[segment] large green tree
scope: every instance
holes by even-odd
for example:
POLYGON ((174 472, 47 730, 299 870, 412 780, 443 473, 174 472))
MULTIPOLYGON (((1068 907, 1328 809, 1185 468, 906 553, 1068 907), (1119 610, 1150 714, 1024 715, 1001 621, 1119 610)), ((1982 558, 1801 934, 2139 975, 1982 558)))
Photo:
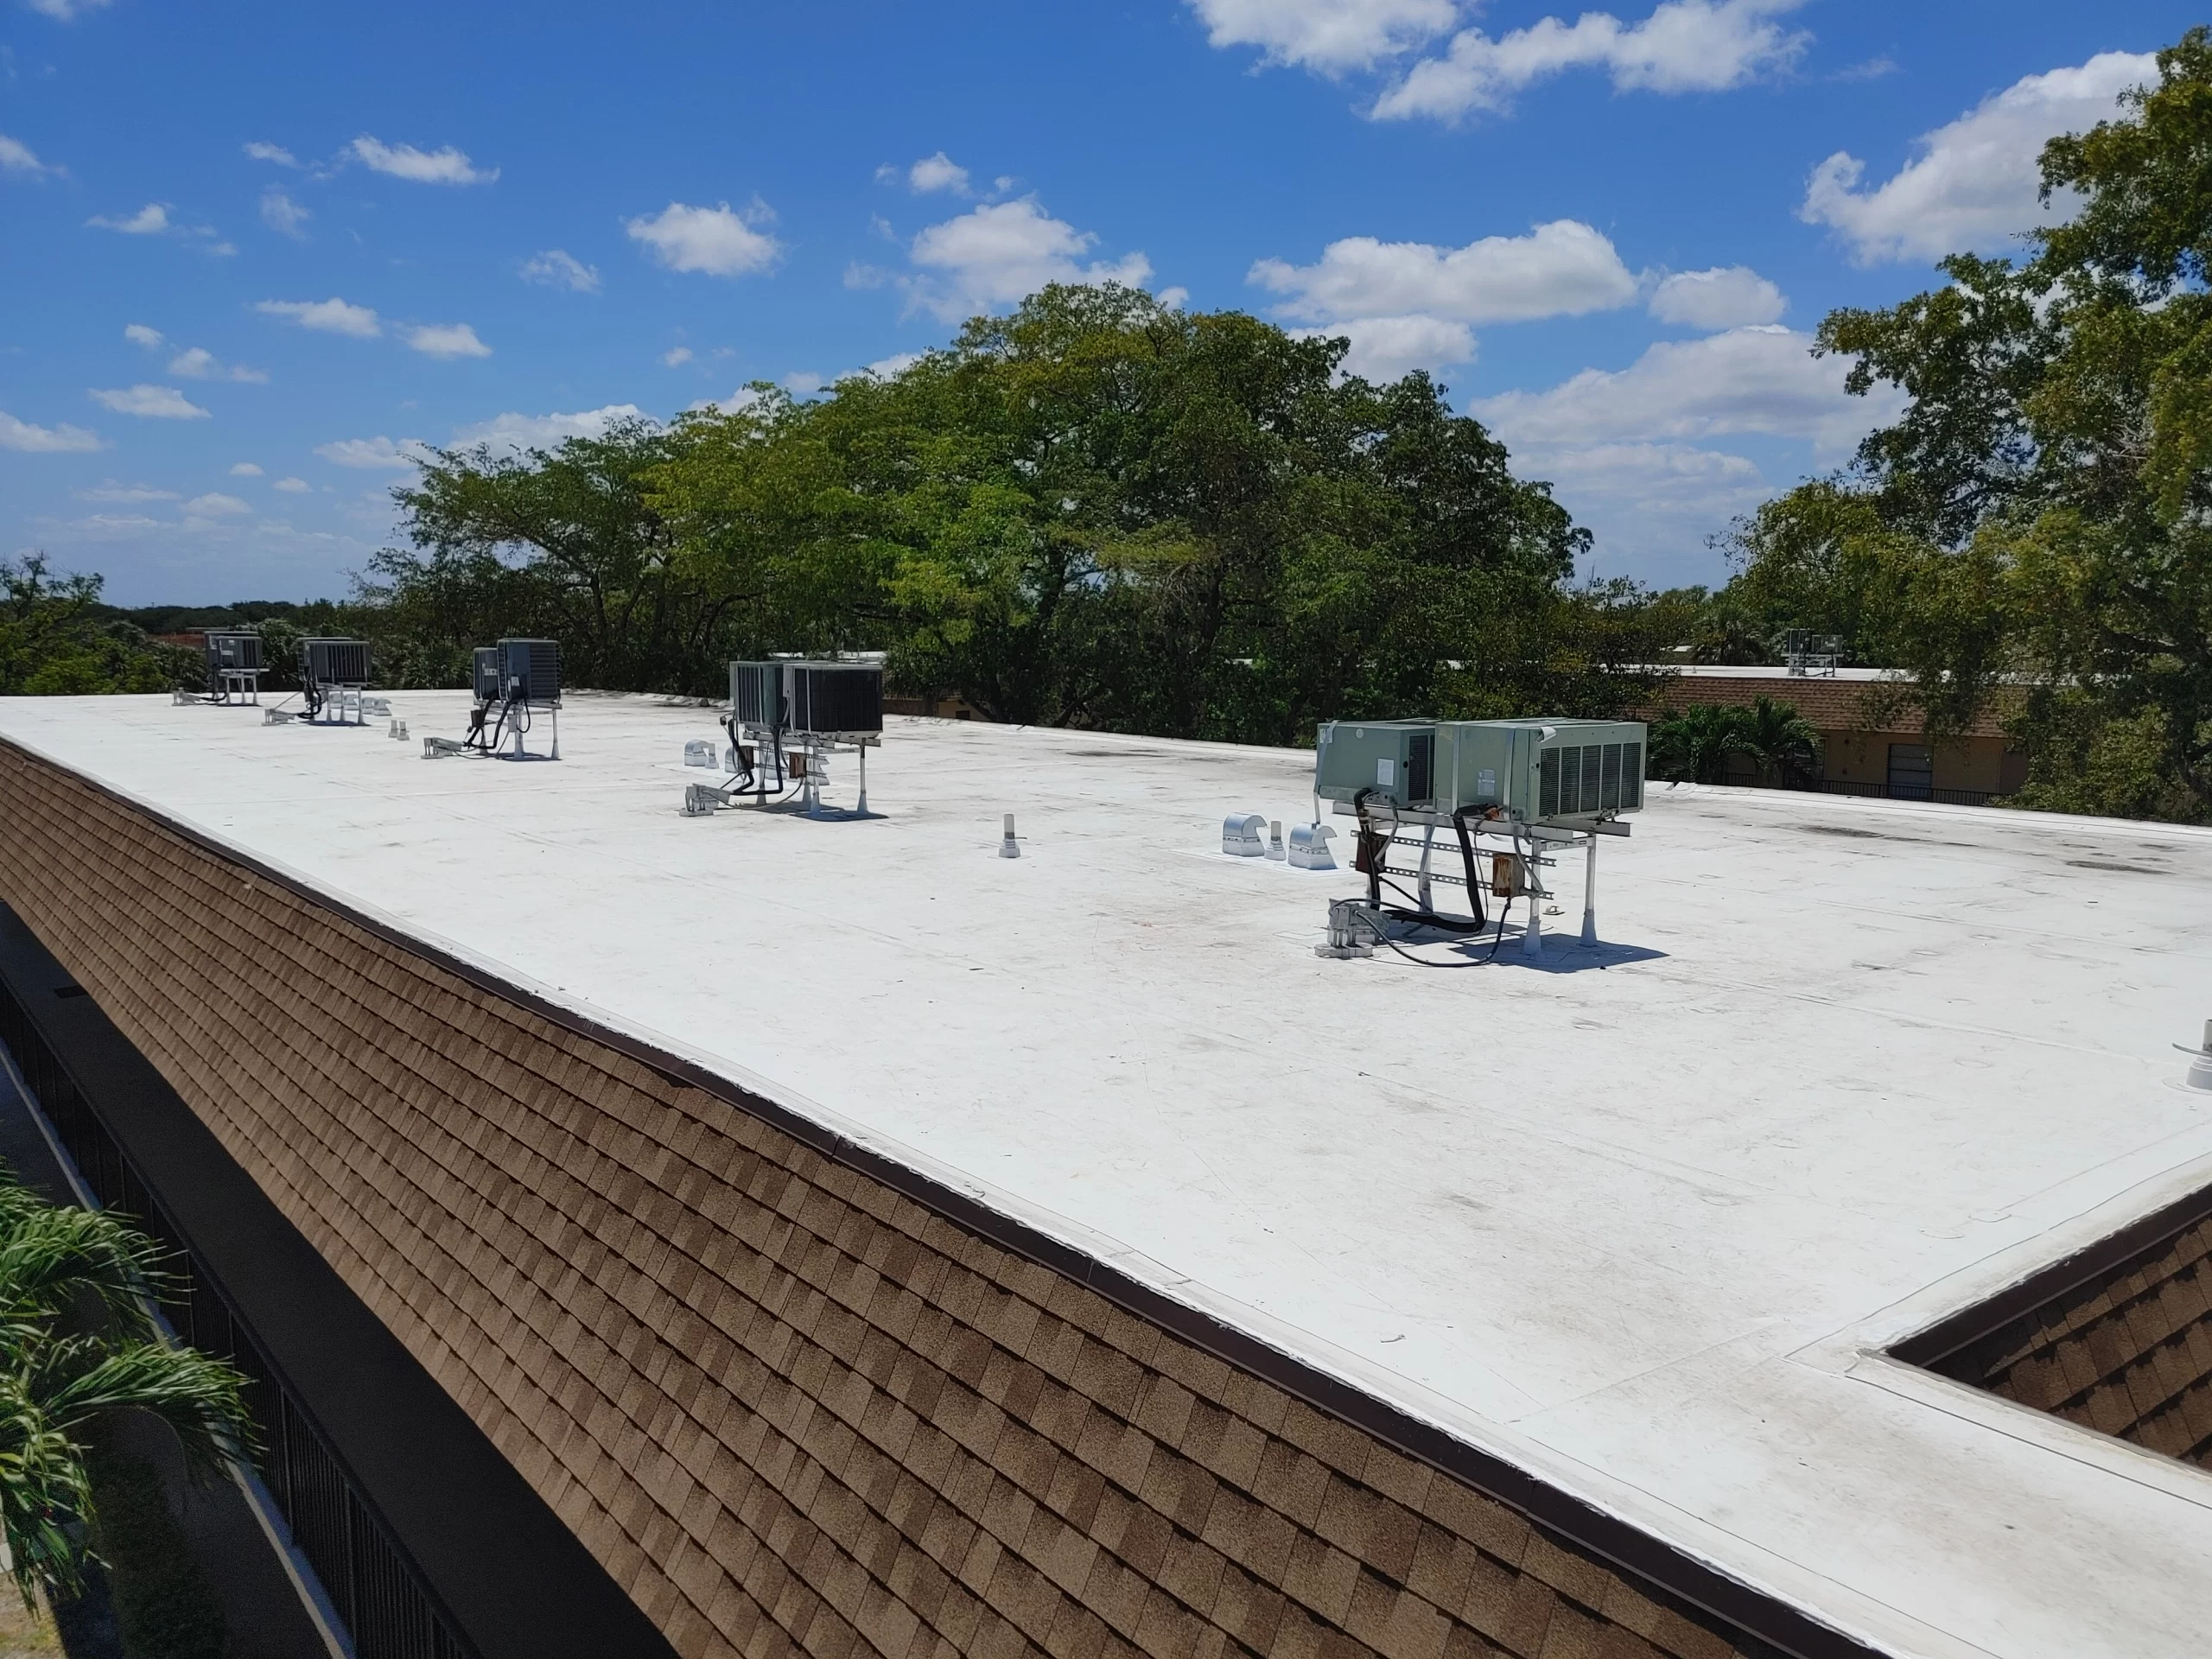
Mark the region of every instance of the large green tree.
POLYGON ((100 603, 101 577, 87 574, 60 575, 52 570, 44 554, 34 553, 17 560, 0 560, 0 695, 73 695, 166 690, 185 674, 198 676, 198 660, 150 641, 140 628, 114 618, 100 603))
POLYGON ((724 659, 774 651, 884 650, 896 685, 926 694, 956 693, 996 718, 1262 741, 1306 741, 1317 720, 1346 713, 1610 712, 1640 684, 1623 666, 1650 658, 1646 597, 1622 586, 1581 591, 1568 582, 1586 537, 1543 485, 1515 478, 1504 448, 1422 374, 1379 386, 1344 372, 1344 340, 1301 338, 1242 313, 1188 313, 1110 284, 1048 287, 1006 315, 971 321, 948 346, 890 376, 855 375, 813 401, 760 386, 731 405, 521 455, 443 454, 400 498, 416 546, 383 556, 375 573, 395 627, 412 637, 486 638, 530 625, 563 639, 580 683, 715 692, 724 659))
POLYGON ((1859 657, 1909 670, 1932 733, 1956 732, 1995 702, 2031 754, 2026 804, 2193 818, 2212 817, 2212 35, 2201 27, 2158 55, 2158 80, 2126 96, 2112 120, 2050 142, 2041 156, 2044 202, 2071 215, 2034 232, 2024 259, 1947 258, 1947 285, 1885 310, 1842 309, 1821 325, 1818 349, 1851 359, 1849 389, 1902 388, 1906 412, 1866 439, 1849 474, 1807 485, 1767 506, 1741 531, 1737 601, 1764 618, 1844 634, 1859 657))

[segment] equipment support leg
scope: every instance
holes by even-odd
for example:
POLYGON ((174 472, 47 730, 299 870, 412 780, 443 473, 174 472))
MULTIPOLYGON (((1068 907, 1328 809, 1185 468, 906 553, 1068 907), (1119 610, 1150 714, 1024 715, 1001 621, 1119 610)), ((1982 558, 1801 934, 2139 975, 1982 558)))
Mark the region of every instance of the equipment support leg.
POLYGON ((1585 904, 1580 943, 1586 947, 1594 947, 1598 943, 1595 908, 1598 837, 1593 834, 1589 838, 1586 851, 1585 904))
POLYGON ((1434 912, 1432 889, 1432 855, 1436 826, 1433 822, 1425 826, 1417 884, 1418 906, 1424 912, 1434 912))
POLYGON ((558 709, 556 705, 551 711, 552 728, 550 759, 556 760, 560 760, 558 734, 558 709))
POLYGON ((864 741, 860 747, 858 765, 859 770, 859 781, 857 810, 860 815, 865 817, 868 812, 868 803, 866 777, 866 753, 867 746, 864 741))

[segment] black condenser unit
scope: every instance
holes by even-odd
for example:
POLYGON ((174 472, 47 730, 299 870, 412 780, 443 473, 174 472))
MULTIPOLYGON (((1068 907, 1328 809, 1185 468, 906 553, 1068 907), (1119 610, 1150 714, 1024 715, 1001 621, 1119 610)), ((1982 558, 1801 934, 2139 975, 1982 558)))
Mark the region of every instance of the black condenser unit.
POLYGON ((824 736, 880 734, 883 728, 882 705, 883 671, 874 665, 794 662, 788 665, 790 729, 798 733, 824 736))
POLYGON ((365 686, 370 679, 370 649, 367 641, 333 638, 309 638, 300 642, 303 677, 312 684, 365 686))
POLYGON ((557 643, 550 640, 510 639, 499 642, 499 650, 502 656, 506 696, 511 700, 538 705, 557 705, 561 696, 560 655, 557 643))

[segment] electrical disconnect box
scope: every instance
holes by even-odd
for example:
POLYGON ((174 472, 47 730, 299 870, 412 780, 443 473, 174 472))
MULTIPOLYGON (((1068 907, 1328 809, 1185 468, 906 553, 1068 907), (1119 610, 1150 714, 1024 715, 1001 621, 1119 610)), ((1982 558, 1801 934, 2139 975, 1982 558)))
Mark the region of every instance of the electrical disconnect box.
POLYGON ((480 708, 496 704, 502 697, 500 653, 496 646, 475 647, 473 653, 472 686, 474 698, 480 708))
POLYGON ((1315 792, 1347 813, 1361 797, 1376 805, 1447 817, 1463 808, 1497 809, 1498 816, 1529 823, 1591 820, 1641 810, 1646 728, 1639 722, 1559 720, 1466 721, 1333 721, 1321 726, 1317 747, 1315 792))

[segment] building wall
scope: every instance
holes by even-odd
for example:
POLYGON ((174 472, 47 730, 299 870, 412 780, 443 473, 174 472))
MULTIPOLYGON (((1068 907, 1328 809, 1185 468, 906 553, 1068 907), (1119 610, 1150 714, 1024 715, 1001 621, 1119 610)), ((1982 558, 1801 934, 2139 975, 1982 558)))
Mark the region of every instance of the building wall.
POLYGON ((2093 1276, 1936 1363, 1936 1370, 2016 1402, 2212 1469, 2212 1218, 2194 1222, 2113 1269, 2093 1276))
MULTIPOLYGON (((1975 735, 1935 744, 1933 751, 1933 788, 2009 794, 2024 780, 2024 760, 2000 737, 1975 735)), ((1829 781, 1886 783, 1891 743, 1925 744, 1925 734, 1917 732, 1823 729, 1823 777, 1829 781)))
POLYGON ((1012 1656, 1389 1655, 1389 1659, 1765 1655, 1775 1649, 1460 1479, 818 1150, 758 1114, 475 983, 10 746, 0 745, 0 897, 14 906, 293 1222, 474 1420, 685 1656, 1012 1656))
MULTIPOLYGON (((1891 744, 1925 744, 1928 741, 1917 715, 1892 708, 1879 683, 1817 677, 1700 674, 1693 667, 1664 682, 1649 718, 1695 704, 1749 708, 1762 696, 1792 707, 1821 733, 1823 742, 1821 777, 1831 782, 1887 784, 1891 744)), ((1990 710, 1966 734, 1934 745, 1932 788, 2011 794, 2025 782, 2026 758, 2006 741, 1996 711, 1990 710)))

